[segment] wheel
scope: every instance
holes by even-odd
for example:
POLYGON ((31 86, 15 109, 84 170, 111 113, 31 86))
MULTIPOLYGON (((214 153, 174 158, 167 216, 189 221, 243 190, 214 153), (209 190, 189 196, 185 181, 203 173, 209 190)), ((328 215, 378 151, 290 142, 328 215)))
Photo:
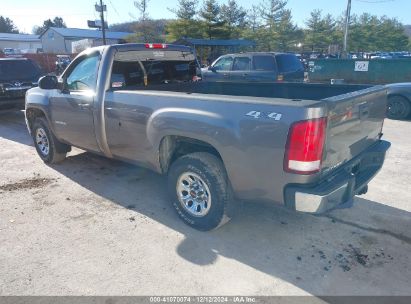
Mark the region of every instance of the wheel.
POLYGON ((203 152, 199 152, 183 156, 175 161, 171 166, 168 175, 168 186, 169 192, 173 200, 173 204, 179 216, 185 223, 194 228, 203 231, 208 231, 220 227, 229 221, 232 213, 233 197, 232 192, 223 163, 220 159, 211 154, 203 152))
POLYGON ((66 158, 66 154, 70 147, 58 141, 54 135, 50 130, 46 119, 42 118, 36 118, 33 124, 32 133, 34 144, 38 154, 42 160, 46 163, 54 164, 62 161, 66 158))
POLYGON ((387 117, 393 119, 404 119, 408 117, 410 115, 411 111, 411 103, 405 98, 401 96, 392 96, 388 98, 387 111, 387 117))

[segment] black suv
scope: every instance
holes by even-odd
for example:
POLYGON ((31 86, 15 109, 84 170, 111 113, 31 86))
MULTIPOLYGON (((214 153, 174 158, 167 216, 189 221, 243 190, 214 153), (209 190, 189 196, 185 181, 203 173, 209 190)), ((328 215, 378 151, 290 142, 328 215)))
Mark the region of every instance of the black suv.
POLYGON ((254 53, 248 53, 230 54, 219 57, 210 67, 202 69, 202 76, 204 81, 219 81, 242 82, 257 82, 300 81, 304 81, 304 69, 303 65, 296 55, 291 53, 252 52, 254 53))
POLYGON ((44 74, 38 65, 30 60, 25 58, 0 58, 0 107, 9 106, 20 106, 24 105, 24 100, 25 92, 29 89, 36 86, 40 77, 44 74))

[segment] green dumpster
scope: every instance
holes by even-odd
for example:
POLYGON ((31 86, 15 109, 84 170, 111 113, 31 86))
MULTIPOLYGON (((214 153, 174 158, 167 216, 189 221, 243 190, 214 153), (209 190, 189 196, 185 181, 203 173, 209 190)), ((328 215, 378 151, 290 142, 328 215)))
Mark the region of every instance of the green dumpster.
POLYGON ((308 77, 310 82, 329 82, 334 79, 334 82, 338 82, 362 84, 381 84, 407 82, 411 82, 411 59, 373 59, 369 60, 363 59, 318 59, 309 61, 309 68, 308 77))

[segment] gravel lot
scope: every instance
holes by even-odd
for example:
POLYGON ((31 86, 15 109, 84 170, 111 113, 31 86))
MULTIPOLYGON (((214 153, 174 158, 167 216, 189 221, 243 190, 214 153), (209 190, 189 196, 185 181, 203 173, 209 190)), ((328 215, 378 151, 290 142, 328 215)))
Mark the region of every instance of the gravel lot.
POLYGON ((411 121, 385 121, 385 136, 393 145, 383 170, 371 184, 367 195, 356 198, 354 208, 334 211, 324 216, 298 214, 267 204, 239 203, 240 213, 227 225, 216 231, 204 233, 190 229, 179 220, 167 198, 164 178, 140 168, 74 150, 66 161, 57 166, 46 166, 37 155, 25 127, 23 112, 8 110, 0 114, 0 295, 260 295, 411 295, 411 185, 411 121))

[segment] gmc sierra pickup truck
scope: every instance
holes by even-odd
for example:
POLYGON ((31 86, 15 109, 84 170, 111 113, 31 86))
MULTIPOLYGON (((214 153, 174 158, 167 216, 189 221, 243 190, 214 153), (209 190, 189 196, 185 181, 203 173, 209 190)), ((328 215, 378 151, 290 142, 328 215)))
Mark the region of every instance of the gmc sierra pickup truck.
POLYGON ((366 193, 369 182, 382 167, 390 142, 381 140, 387 100, 387 89, 381 86, 364 89, 360 86, 338 86, 297 83, 211 83, 198 81, 196 58, 189 47, 160 44, 125 44, 92 48, 78 55, 60 77, 46 76, 39 81, 39 87, 29 90, 26 96, 26 122, 39 155, 47 164, 62 161, 73 146, 95 153, 139 165, 168 176, 168 189, 171 201, 182 220, 192 227, 205 231, 219 227, 231 218, 237 207, 236 201, 243 200, 275 202, 296 211, 318 213, 334 208, 351 206, 353 196, 366 193))

